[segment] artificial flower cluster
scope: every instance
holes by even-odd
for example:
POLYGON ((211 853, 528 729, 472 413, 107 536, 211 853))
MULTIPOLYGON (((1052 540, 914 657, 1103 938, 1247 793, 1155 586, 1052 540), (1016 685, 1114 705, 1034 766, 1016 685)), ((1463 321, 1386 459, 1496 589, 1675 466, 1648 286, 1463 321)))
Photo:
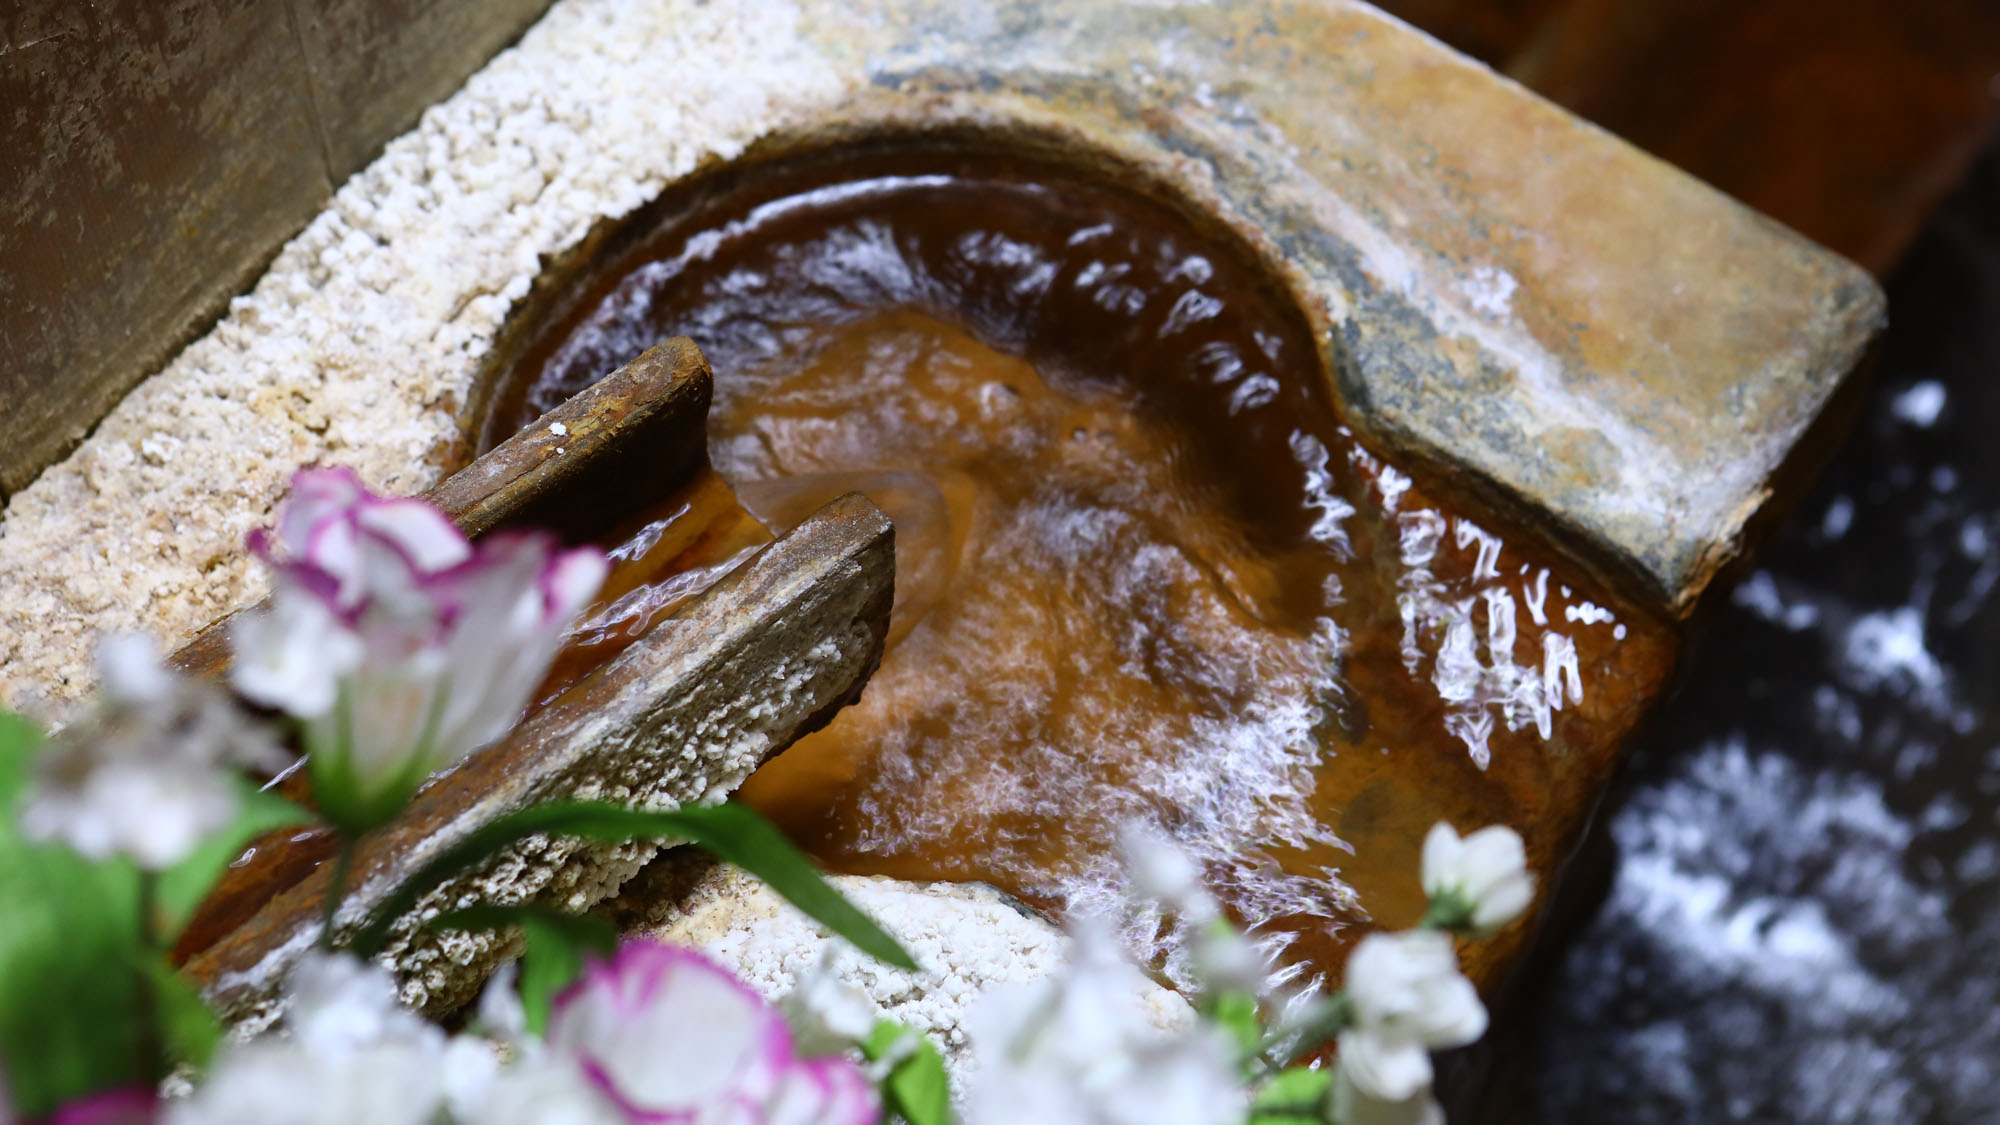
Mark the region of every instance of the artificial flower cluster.
POLYGON ((1080 934, 1077 959, 1066 975, 1042 986, 1039 997, 1004 997, 980 1063, 1002 1076, 988 1102, 975 1084, 968 1107, 973 1125, 1033 1119, 1043 1122, 1292 1125, 1442 1125, 1443 1113, 1432 1095, 1431 1051, 1468 1045, 1484 1034, 1488 1016, 1471 982, 1460 972, 1453 936, 1482 937, 1514 920, 1533 902, 1534 888, 1520 836, 1497 825, 1461 838, 1448 824, 1438 823, 1424 841, 1422 880, 1431 904, 1417 930, 1363 936, 1349 956, 1343 989, 1329 996, 1278 996, 1268 982, 1281 979, 1256 945, 1228 923, 1195 862, 1156 832, 1128 831, 1122 849, 1139 904, 1174 920, 1189 944, 1200 985, 1195 1025, 1167 1037, 1117 1023, 1112 981, 1122 967, 1104 953, 1102 943, 1080 934), (1332 1066, 1290 1064, 1320 1048, 1332 1036, 1339 1051, 1332 1066), (1288 1013, 1266 1028, 1265 1012, 1288 1013))
POLYGON ((170 1125, 259 1125, 270 1122, 390 1125, 463 1122, 485 1125, 620 1125, 639 1122, 680 1122, 725 1125, 872 1125, 882 1117, 875 1083, 840 1043, 831 1054, 806 1058, 778 1010, 697 952, 636 940, 596 963, 556 999, 545 1035, 531 1035, 509 971, 496 978, 482 999, 473 1030, 452 1037, 396 1004, 394 980, 386 971, 345 954, 314 954, 295 971, 287 1004, 286 1033, 223 1051, 194 1095, 171 1104, 165 1116, 170 1125))
MULTIPOLYGON (((0 1124, 19 1116, 83 1125, 284 1122, 678 1122, 738 1125, 856 1125, 881 1119, 885 1087, 913 1125, 942 1125, 942 1059, 834 981, 813 977, 785 1007, 807 1033, 795 1037, 782 1014, 700 955, 645 942, 617 947, 608 923, 525 904, 484 904, 489 916, 529 932, 519 983, 489 988, 476 1033, 454 1036, 397 1005, 388 973, 335 945, 372 942, 395 918, 394 898, 361 925, 337 925, 345 872, 358 840, 396 819, 426 779, 507 732, 608 570, 604 555, 533 532, 495 532, 474 544, 428 502, 374 496, 347 470, 302 470, 273 530, 253 533, 247 546, 275 572, 270 602, 234 623, 229 691, 170 670, 143 638, 112 638, 100 650, 104 694, 92 712, 47 743, 28 723, 0 714, 0 834, 0 1124), (282 1033, 225 1048, 215 1016, 168 959, 182 929, 243 844, 265 831, 318 818, 340 837, 318 943, 292 976, 282 1033), (311 811, 252 782, 288 771, 287 741, 304 751, 311 811), (176 1070, 199 1076, 191 1095, 162 1104, 157 1091, 176 1070), (853 1057, 860 1043, 878 1056, 866 1074, 853 1057)), ((568 830, 606 839, 670 835, 700 843, 728 840, 732 855, 837 932, 890 963, 915 968, 902 949, 822 881, 780 834, 746 810, 729 806, 661 811, 569 801, 525 810, 485 826, 486 852, 442 857, 415 879, 447 880, 530 835, 568 830)))
POLYGON ((971 1028, 975 1067, 964 1103, 967 1125, 1000 1125, 1028 1121, 1064 1125, 1443 1125, 1443 1113, 1432 1094, 1432 1051, 1469 1045, 1484 1033, 1488 1016, 1471 982, 1460 972, 1453 936, 1481 937, 1513 921, 1533 903, 1534 887, 1520 836, 1508 827, 1489 827, 1462 838, 1448 824, 1438 823, 1424 841, 1422 878, 1431 906, 1417 930, 1365 935, 1350 953, 1343 989, 1329 996, 1280 996, 1269 982, 1282 979, 1258 945, 1229 924, 1194 860, 1157 832, 1130 828, 1121 842, 1138 912, 1172 923, 1188 944, 1200 987, 1194 1022, 1163 1031, 1135 1004, 1137 969, 1122 959, 1103 927, 1084 926, 1075 933, 1070 964, 1052 980, 994 991, 975 1010, 971 1028), (1291 1064, 1323 1046, 1329 1037, 1338 1043, 1332 1066, 1291 1064), (1290 1013, 1267 1027, 1264 1012, 1290 1013))
MULTIPOLYGON (((607 923, 522 905, 486 908, 529 934, 525 961, 494 978, 467 1029, 453 1036, 397 1004, 394 978, 365 958, 334 950, 342 873, 356 841, 395 818, 425 779, 506 732, 606 572, 604 556, 536 534, 499 533, 472 544, 438 510, 418 500, 378 498, 343 470, 301 471, 274 533, 255 533, 248 546, 275 570, 271 603, 234 626, 231 684, 240 698, 287 717, 306 762, 314 806, 342 839, 317 950, 293 971, 281 1033, 223 1047, 216 1018, 166 958, 179 930, 246 839, 311 815, 250 783, 287 765, 281 737, 222 688, 168 671, 147 642, 114 638, 100 649, 104 697, 93 712, 38 749, 39 732, 0 713, 0 796, 17 814, 0 825, 0 1122, 22 1117, 78 1125, 247 1125, 255 1123, 858 1125, 892 1119, 915 1125, 1255 1125, 1437 1123, 1430 1052, 1471 1043, 1485 1031, 1486 1011, 1458 966, 1454 937, 1483 937, 1523 913, 1535 897, 1520 837, 1504 827, 1461 836, 1442 823, 1424 840, 1422 880, 1431 906, 1417 930, 1367 935, 1352 950, 1343 989, 1328 996, 1284 996, 1262 948, 1231 925, 1196 863, 1158 833, 1128 832, 1124 851, 1139 909, 1174 920, 1201 985, 1193 1019, 1168 1028, 1138 1002, 1142 977, 1102 926, 1079 925, 1068 965, 1052 978, 987 994, 968 1017, 972 1061, 955 1107, 940 1053, 821 966, 774 1007, 699 953, 648 942, 617 942, 607 923), (177 1072, 195 1077, 191 1093, 162 1103, 162 1080, 177 1072), (1339 1050, 1332 1066, 1297 1062, 1332 1040, 1339 1050)), ((745 837, 743 809, 658 813, 573 802, 559 810, 578 831, 702 837, 703 824, 735 824, 733 855, 836 932, 894 965, 915 968, 899 945, 827 887, 769 825, 745 837)), ((386 914, 354 933, 386 932, 386 914)), ((560 822, 523 818, 523 833, 560 822)))

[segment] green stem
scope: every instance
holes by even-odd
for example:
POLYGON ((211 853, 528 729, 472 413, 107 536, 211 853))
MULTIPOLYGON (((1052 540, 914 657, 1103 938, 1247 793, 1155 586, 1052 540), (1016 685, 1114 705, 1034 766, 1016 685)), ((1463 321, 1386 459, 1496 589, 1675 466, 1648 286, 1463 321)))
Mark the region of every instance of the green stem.
POLYGON ((1273 1074, 1284 1069, 1333 1038, 1348 1027, 1353 1017, 1351 1004, 1344 989, 1330 995, 1319 1012, 1298 1023, 1276 1029, 1266 1039, 1259 1058, 1268 1073, 1273 1074))
POLYGON ((163 956, 165 952, 158 929, 158 878, 155 872, 141 869, 138 874, 137 889, 138 922, 142 962, 134 967, 138 975, 137 986, 139 1045, 145 1072, 156 1082, 166 1076, 170 1063, 160 1025, 161 1007, 158 985, 151 970, 151 960, 163 956))
POLYGON ((334 946, 335 922, 351 872, 359 841, 356 836, 343 832, 340 836, 339 849, 335 855, 323 904, 321 919, 322 926, 318 944, 322 950, 332 950, 334 946))

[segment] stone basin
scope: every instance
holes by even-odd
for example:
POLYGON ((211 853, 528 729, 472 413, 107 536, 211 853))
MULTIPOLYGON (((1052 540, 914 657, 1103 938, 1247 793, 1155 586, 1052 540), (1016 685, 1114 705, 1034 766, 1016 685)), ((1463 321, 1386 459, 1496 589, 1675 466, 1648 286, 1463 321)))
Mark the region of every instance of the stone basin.
MULTIPOLYGON (((73 699, 90 684, 83 660, 90 629, 139 625, 186 635, 262 593, 237 547, 243 530, 266 521, 293 464, 349 462, 379 486, 417 492, 466 462, 502 362, 590 265, 618 252, 633 225, 614 221, 701 173, 917 137, 1062 164, 1167 203, 1251 259, 1301 317, 1342 422, 1440 502, 1518 535, 1528 551, 1575 572, 1653 651, 1583 743, 1521 739, 1480 771, 1456 747, 1404 754, 1351 778, 1374 845, 1358 862, 1411 877, 1420 833, 1439 814, 1509 820, 1523 831, 1542 877, 1554 882, 1616 765, 1620 743, 1664 688, 1682 623, 1813 468, 1841 414, 1838 391, 1882 319, 1882 296, 1863 272, 1361 3, 1197 5, 780 3, 642 12, 567 0, 346 186, 214 328, 129 395, 79 448, 11 497, 0 533, 0 654, 10 701, 73 699)), ((1468 968, 1494 986, 1532 929, 1522 924, 1481 948, 1468 968)), ((1406 925, 1412 902, 1387 899, 1375 921, 1406 925)), ((1447 564, 1471 572, 1476 549, 1447 564)))

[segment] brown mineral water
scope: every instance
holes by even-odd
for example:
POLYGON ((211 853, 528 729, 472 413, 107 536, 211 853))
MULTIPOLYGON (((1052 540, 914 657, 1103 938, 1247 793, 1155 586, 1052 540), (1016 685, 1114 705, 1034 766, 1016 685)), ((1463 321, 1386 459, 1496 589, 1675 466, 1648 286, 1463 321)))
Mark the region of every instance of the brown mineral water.
MULTIPOLYGON (((844 491, 867 492, 897 523, 898 576, 889 652, 859 702, 760 770, 742 793, 834 870, 993 883, 1059 915, 1121 909, 1124 894, 1114 843, 1123 823, 1162 827, 1202 861, 1217 892, 1305 981, 1334 963, 1349 921, 1409 924, 1422 911, 1416 848, 1431 821, 1532 823, 1550 800, 1586 800, 1603 776, 1570 777, 1575 751, 1621 736, 1658 685, 1670 652, 1666 632, 1428 495, 1361 447, 1339 421, 1307 323, 1233 242, 1208 235, 1164 203, 1048 169, 971 156, 873 157, 769 173, 681 199, 557 315, 503 390, 491 437, 502 436, 667 335, 691 334, 717 373, 709 454, 747 509, 777 532, 844 491)), ((1158 919, 1140 917, 1128 932, 1142 949, 1162 937, 1158 919)), ((1159 950, 1170 980, 1184 971, 1168 941, 1159 950)))

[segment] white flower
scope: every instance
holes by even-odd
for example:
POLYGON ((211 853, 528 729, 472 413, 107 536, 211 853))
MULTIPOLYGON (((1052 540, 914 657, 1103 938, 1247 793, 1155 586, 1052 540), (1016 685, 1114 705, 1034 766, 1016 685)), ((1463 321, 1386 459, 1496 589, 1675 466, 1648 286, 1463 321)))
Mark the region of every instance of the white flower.
POLYGON ((1344 1066, 1337 1066, 1331 1094, 1332 1120, 1344 1125, 1446 1125, 1446 1117, 1427 1087, 1409 1098, 1393 1101, 1375 1097, 1358 1088, 1344 1066))
POLYGON ((740 1122, 749 1125, 873 1125, 881 1113, 875 1091, 854 1063, 844 1058, 799 1060, 782 1017, 758 996, 708 959, 690 950, 649 942, 626 942, 611 960, 594 963, 580 980, 557 999, 548 1028, 548 1048, 574 1058, 602 1092, 634 1121, 740 1122))
POLYGON ((271 606, 233 626, 233 683, 246 697, 287 712, 302 722, 318 799, 330 818, 349 831, 363 831, 392 817, 423 779, 506 732, 547 670, 570 624, 601 583, 609 564, 596 549, 560 550, 552 536, 502 531, 471 544, 440 510, 421 500, 375 497, 351 471, 303 470, 294 476, 292 495, 279 514, 276 543, 267 531, 253 532, 248 546, 276 570, 271 606))
POLYGON ((443 1032, 395 1003, 395 984, 386 972, 348 956, 314 954, 301 963, 289 984, 288 1039, 271 1036, 223 1051, 193 1096, 168 1108, 168 1125, 347 1125, 364 1120, 372 1125, 427 1125, 443 1106, 446 1046, 443 1032))
POLYGON ((310 1052, 336 1053, 382 1042, 424 1040, 436 1033, 432 1025, 398 1003, 394 978, 385 969, 350 955, 313 952, 301 960, 289 978, 286 1024, 294 1039, 310 1052))
POLYGON ((1198 924, 1218 916, 1219 908, 1204 885, 1202 868, 1179 844, 1159 830, 1135 821, 1122 825, 1119 836, 1121 855, 1137 896, 1154 900, 1166 907, 1193 916, 1189 920, 1198 924))
POLYGON ((529 1049, 509 1065, 501 1066, 491 1044, 463 1036, 452 1043, 447 1056, 447 1084, 453 1120, 488 1125, 626 1125, 628 1119, 619 1106, 612 1102, 574 1059, 565 1054, 529 1049))
POLYGON ((133 708, 160 706, 170 702, 181 685, 181 679, 161 661, 158 650, 150 637, 142 634, 112 634, 99 639, 96 655, 103 695, 115 705, 133 708))
POLYGON ((28 838, 58 842, 93 860, 125 855, 147 870, 162 870, 182 860, 206 837, 234 820, 240 801, 238 766, 280 769, 288 760, 260 725, 213 686, 181 677, 163 666, 149 638, 119 635, 100 642, 98 657, 104 688, 102 703, 81 723, 63 732, 35 763, 34 777, 18 823, 28 838))
POLYGON ((1503 926, 1523 913, 1534 900, 1535 879, 1527 869, 1523 839, 1511 828, 1494 824, 1461 839, 1449 823, 1437 822, 1425 838, 1422 853, 1422 882, 1433 903, 1443 902, 1449 911, 1456 911, 1474 931, 1487 932, 1503 926))
POLYGON ((1121 855, 1135 894, 1161 905, 1190 951, 1194 975, 1209 992, 1228 991, 1261 994, 1268 984, 1271 968, 1268 956, 1229 922, 1216 898, 1205 886, 1202 867, 1180 844, 1160 830, 1137 820, 1121 826, 1119 841, 1121 855))
POLYGON ((965 1105, 967 1125, 1008 1125, 1032 1120, 1040 1125, 1233 1125, 1244 1117, 1246 1098, 1235 1073, 1231 1047, 1211 1029, 1198 1025, 1177 1034, 1164 1032, 1147 1020, 1136 1001, 1135 985, 1144 979, 1120 958, 1109 938, 1095 930, 1078 933, 1069 962, 1057 978, 988 992, 967 1019, 977 1065, 965 1105))
POLYGON ((481 1033, 501 1043, 520 1044, 528 1040, 525 1009, 517 987, 519 962, 509 962, 496 971, 483 989, 476 1008, 474 1023, 481 1033))
POLYGON ((1225 921, 1218 919, 1203 928, 1194 938, 1193 963, 1197 977, 1206 988, 1215 991, 1227 991, 1261 995, 1270 983, 1271 961, 1266 951, 1225 921))
POLYGON ((874 1001, 855 986, 840 979, 834 967, 837 951, 829 946, 811 971, 804 975, 780 1003, 780 1010, 793 1033, 797 1050, 809 1056, 839 1053, 865 1042, 882 1016, 874 1001))
POLYGON ((1488 1017, 1471 982, 1460 973, 1450 936, 1434 930, 1372 935, 1362 938, 1349 958, 1344 976, 1352 1023, 1339 1037, 1339 1059, 1358 1089, 1374 1097, 1393 1102, 1408 1100, 1428 1088, 1432 1078, 1430 1050, 1468 1045, 1484 1033, 1488 1017))

